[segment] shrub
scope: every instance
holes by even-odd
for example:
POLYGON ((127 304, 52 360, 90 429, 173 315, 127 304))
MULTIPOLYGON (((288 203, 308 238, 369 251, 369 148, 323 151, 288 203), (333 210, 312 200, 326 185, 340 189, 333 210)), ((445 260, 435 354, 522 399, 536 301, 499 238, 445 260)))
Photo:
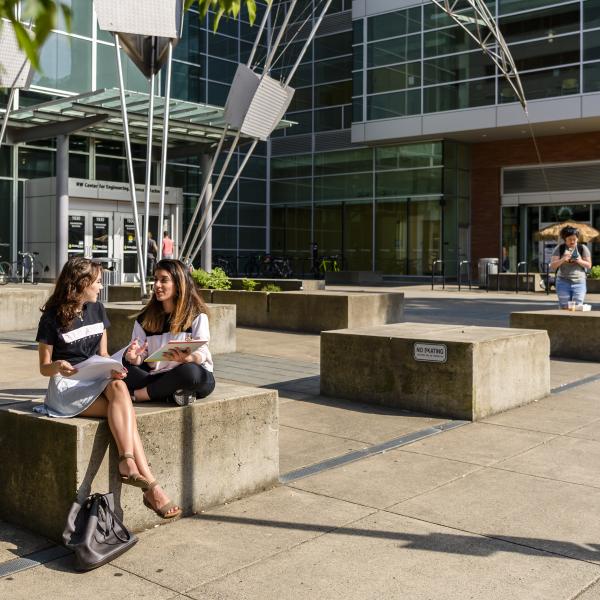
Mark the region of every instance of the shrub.
POLYGON ((280 292, 282 291, 281 287, 271 283, 264 285, 261 289, 261 291, 270 292, 280 292))
POLYGON ((592 279, 600 279, 600 265, 597 265, 592 267, 589 273, 589 277, 592 279))
POLYGON ((201 288, 205 288, 219 290, 227 290, 231 288, 231 281, 225 272, 220 267, 216 267, 209 273, 208 273, 202 269, 197 269, 192 272, 192 277, 201 288))
POLYGON ((242 281, 242 289, 246 291, 254 291, 258 284, 255 280, 247 278, 243 278, 242 281))

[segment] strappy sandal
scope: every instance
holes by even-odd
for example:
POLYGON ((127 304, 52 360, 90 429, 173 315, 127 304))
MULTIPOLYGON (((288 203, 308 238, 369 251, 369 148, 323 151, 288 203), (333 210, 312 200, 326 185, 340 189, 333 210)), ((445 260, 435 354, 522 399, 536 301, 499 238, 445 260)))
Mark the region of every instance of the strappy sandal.
POLYGON ((153 511, 159 516, 164 519, 169 520, 180 517, 182 513, 182 509, 175 504, 175 503, 171 501, 166 504, 162 507, 154 508, 146 498, 145 493, 151 490, 158 485, 158 481, 156 480, 149 484, 147 488, 143 488, 144 493, 143 496, 143 502, 146 507, 153 511), (177 507, 176 511, 169 513, 170 509, 177 507))
MULTIPOLYGON (((150 484, 147 480, 138 473, 134 473, 130 475, 124 475, 120 473, 120 478, 122 483, 128 485, 141 488, 143 489, 148 487, 150 484)), ((129 459, 136 460, 133 454, 126 453, 119 457, 119 464, 125 460, 129 459)))

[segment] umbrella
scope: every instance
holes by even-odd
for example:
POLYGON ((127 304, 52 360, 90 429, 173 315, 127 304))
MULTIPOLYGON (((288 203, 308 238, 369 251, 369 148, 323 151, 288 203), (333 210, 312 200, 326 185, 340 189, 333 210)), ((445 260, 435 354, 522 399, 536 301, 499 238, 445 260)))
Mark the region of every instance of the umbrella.
POLYGON ((551 225, 537 232, 535 237, 539 240, 555 240, 560 236, 560 232, 564 227, 569 226, 573 227, 579 230, 579 240, 584 243, 591 241, 600 236, 600 231, 585 223, 580 223, 572 221, 567 221, 551 225))

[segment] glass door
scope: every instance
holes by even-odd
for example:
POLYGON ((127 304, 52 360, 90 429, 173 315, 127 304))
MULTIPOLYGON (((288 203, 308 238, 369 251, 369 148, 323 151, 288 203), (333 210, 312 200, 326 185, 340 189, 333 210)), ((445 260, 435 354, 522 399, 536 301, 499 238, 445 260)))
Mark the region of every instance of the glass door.
POLYGON ((84 256, 86 249, 86 223, 87 219, 85 214, 70 214, 68 218, 68 257, 71 258, 75 256, 84 256))
POLYGON ((111 213, 93 213, 90 220, 91 224, 90 239, 93 258, 113 258, 113 246, 112 225, 113 217, 111 213))

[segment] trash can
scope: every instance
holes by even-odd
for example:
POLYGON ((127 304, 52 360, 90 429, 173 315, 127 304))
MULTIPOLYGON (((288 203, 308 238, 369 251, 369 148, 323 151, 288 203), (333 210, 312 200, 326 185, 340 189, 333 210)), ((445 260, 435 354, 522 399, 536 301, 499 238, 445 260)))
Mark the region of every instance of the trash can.
POLYGON ((478 274, 479 288, 487 288, 487 275, 494 275, 498 274, 498 266, 499 258, 480 258, 478 262, 478 274))
POLYGON ((102 284, 103 288, 100 293, 100 301, 104 303, 108 301, 108 288, 112 285, 118 285, 121 283, 120 266, 120 259, 112 258, 95 258, 96 261, 102 263, 103 268, 102 275, 102 284))

